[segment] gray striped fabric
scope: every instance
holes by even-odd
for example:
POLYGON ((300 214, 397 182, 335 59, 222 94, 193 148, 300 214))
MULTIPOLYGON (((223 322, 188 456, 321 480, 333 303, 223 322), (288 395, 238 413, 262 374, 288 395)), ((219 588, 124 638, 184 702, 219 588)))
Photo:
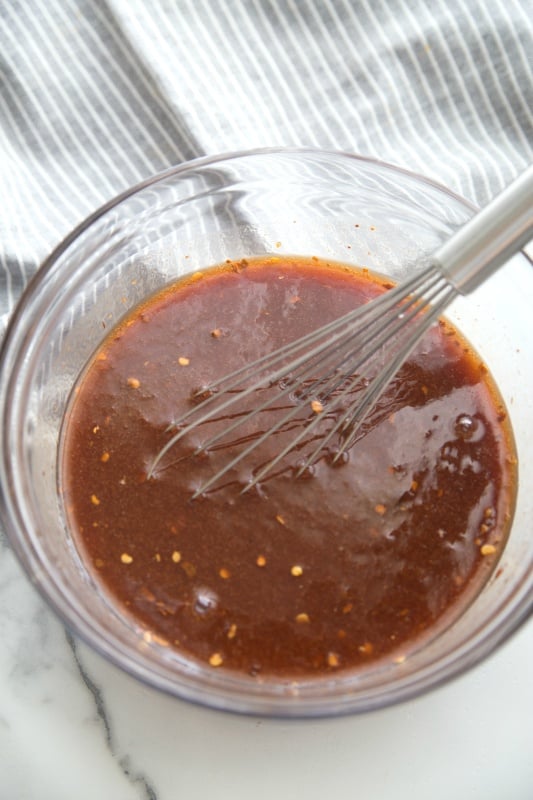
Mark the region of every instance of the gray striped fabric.
POLYGON ((485 202, 533 159, 532 5, 528 0, 219 0, 5 0, 0 5, 0 313, 4 322, 36 266, 73 226, 113 195, 154 172, 197 155, 275 145, 307 145, 351 151, 385 160, 432 177, 479 204, 485 202))

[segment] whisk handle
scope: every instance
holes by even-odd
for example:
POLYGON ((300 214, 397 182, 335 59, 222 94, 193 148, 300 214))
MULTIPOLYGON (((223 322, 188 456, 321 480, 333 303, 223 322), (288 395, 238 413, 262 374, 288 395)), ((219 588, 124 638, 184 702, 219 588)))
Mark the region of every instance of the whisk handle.
POLYGON ((472 291, 533 238, 533 165, 530 165, 522 174, 463 226, 443 245, 435 252, 433 260, 452 285, 464 295, 472 291))

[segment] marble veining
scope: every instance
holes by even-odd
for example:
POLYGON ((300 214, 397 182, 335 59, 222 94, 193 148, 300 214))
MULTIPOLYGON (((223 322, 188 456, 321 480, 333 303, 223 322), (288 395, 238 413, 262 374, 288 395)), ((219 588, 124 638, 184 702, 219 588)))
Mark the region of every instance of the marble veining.
MULTIPOLYGON (((101 723, 105 738, 106 745, 112 758, 117 758, 115 745, 113 738, 112 725, 100 687, 93 681, 84 665, 80 656, 76 639, 66 629, 65 634, 67 643, 72 652, 74 660, 79 672, 82 682, 92 697, 97 717, 101 723)), ((140 796, 149 800, 158 800, 157 793, 148 778, 134 767, 129 755, 123 755, 117 759, 124 775, 132 785, 140 787, 142 792, 140 796)))

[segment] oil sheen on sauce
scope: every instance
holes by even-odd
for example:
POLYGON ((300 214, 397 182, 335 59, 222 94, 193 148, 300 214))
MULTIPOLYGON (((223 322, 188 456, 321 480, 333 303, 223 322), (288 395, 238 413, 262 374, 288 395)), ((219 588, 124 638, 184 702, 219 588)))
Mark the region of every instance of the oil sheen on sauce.
MULTIPOLYGON (((244 495, 239 493, 258 466, 284 446, 284 433, 274 437, 205 494, 191 501, 194 490, 232 457, 232 445, 197 457, 191 455, 205 433, 200 429, 175 446, 148 479, 150 465, 170 434, 168 425, 191 405, 192 393, 215 378, 332 319, 384 291, 385 282, 366 272, 314 259, 267 257, 208 269, 163 291, 132 313, 109 336, 89 364, 74 391, 63 430, 60 486, 73 538, 97 584, 145 639, 173 649, 214 669, 226 669, 255 676, 316 677, 366 665, 381 658, 402 662, 412 649, 450 623, 475 596, 492 571, 505 542, 513 510, 516 481, 516 458, 505 409, 486 367, 454 328, 444 321, 434 326, 403 368, 342 464, 333 464, 327 453, 300 478, 294 477, 299 456, 289 455, 275 474, 244 495)), ((256 437, 268 422, 263 413, 242 436, 256 437)))

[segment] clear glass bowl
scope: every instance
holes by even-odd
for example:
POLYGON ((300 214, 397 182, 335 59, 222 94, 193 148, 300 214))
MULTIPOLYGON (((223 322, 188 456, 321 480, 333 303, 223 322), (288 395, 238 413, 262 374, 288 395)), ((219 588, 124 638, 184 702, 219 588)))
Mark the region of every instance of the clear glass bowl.
POLYGON ((530 612, 533 591, 532 478, 533 424, 533 359, 529 301, 533 294, 533 271, 527 257, 519 255, 470 297, 456 301, 448 314, 478 350, 496 378, 511 415, 520 461, 520 483, 512 532, 496 572, 458 621, 403 662, 297 685, 283 679, 261 682, 205 668, 166 648, 144 642, 133 624, 115 610, 86 570, 70 537, 58 494, 58 438, 67 400, 75 379, 110 328, 139 301, 182 275, 223 261, 267 253, 311 255, 363 266, 401 280, 473 213, 462 199, 429 181, 384 164, 344 154, 307 150, 266 150, 197 160, 158 175, 118 197, 77 228, 44 263, 15 311, 4 340, 0 364, 1 464, 2 520, 13 547, 33 583, 69 627, 108 659, 148 684, 187 699, 234 711, 289 716, 312 716, 369 710, 418 695, 474 665, 504 640, 530 612))

